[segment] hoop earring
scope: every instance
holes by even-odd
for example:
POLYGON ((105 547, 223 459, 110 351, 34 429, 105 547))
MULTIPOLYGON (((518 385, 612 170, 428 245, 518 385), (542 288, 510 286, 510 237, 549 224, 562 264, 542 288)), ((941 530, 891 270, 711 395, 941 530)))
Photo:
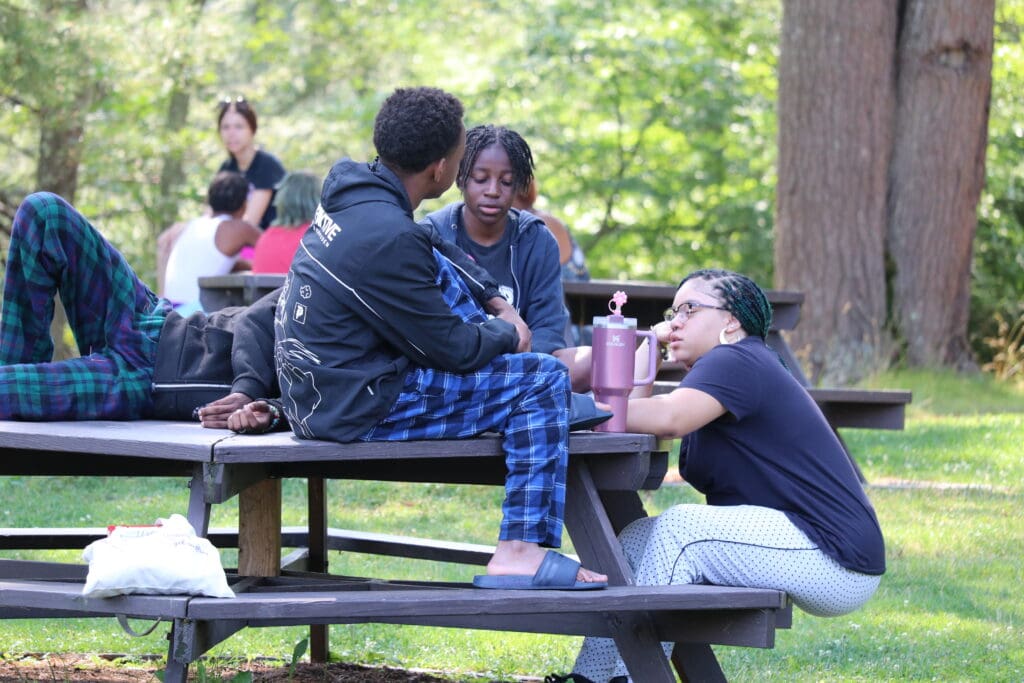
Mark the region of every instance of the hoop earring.
POLYGON ((726 328, 722 328, 719 335, 719 340, 720 344, 726 345, 731 344, 726 334, 726 328))

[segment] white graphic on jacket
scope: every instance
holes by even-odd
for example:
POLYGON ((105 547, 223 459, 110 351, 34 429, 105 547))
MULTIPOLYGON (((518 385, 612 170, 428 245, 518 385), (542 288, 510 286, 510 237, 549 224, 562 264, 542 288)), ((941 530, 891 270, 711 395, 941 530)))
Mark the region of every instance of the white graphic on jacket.
POLYGON ((324 209, 322 205, 318 205, 312 223, 312 228, 324 246, 329 247, 341 229, 324 209))
POLYGON ((296 366, 292 361, 301 359, 315 365, 320 365, 321 361, 317 355, 307 349, 302 342, 290 337, 283 337, 287 315, 287 302, 294 277, 289 273, 286 277, 275 313, 275 335, 277 339, 274 348, 275 361, 282 402, 285 414, 295 432, 307 438, 313 438, 313 434, 308 426, 307 421, 314 413, 322 398, 312 374, 296 366), (309 412, 304 414, 299 413, 296 396, 299 391, 305 391, 307 386, 310 395, 314 397, 309 412))
POLYGON ((277 342, 275 346, 275 360, 285 413, 294 431, 301 431, 301 435, 307 438, 314 438, 313 433, 306 422, 314 414, 322 399, 312 373, 303 370, 292 362, 300 360, 308 364, 321 365, 320 359, 297 339, 287 338, 277 342), (310 407, 305 414, 299 414, 297 396, 301 394, 313 398, 312 402, 307 399, 302 402, 310 407))

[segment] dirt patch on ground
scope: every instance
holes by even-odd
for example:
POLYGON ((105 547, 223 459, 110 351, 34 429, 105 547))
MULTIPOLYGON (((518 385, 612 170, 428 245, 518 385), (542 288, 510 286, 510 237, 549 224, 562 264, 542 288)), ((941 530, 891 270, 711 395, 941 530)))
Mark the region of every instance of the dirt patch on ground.
MULTIPOLYGON (((242 672, 250 672, 254 681, 274 681, 296 683, 452 683, 456 681, 473 681, 477 683, 502 683, 481 678, 459 676, 454 673, 416 671, 383 667, 369 667, 344 663, 317 664, 299 663, 291 673, 287 666, 276 664, 262 664, 257 662, 238 666, 223 664, 204 664, 204 676, 197 676, 197 665, 190 666, 190 680, 221 681, 241 680, 237 675, 242 672)), ((114 657, 79 655, 48 655, 44 657, 7 657, 0 659, 0 682, 71 681, 86 681, 94 683, 124 683, 142 681, 157 681, 158 662, 148 667, 144 662, 123 663, 114 657)))

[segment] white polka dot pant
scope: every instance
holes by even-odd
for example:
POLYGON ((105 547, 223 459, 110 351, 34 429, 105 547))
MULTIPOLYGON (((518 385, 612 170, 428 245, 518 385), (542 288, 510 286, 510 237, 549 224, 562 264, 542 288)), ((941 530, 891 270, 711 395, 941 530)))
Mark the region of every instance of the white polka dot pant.
MULTIPOLYGON (((622 531, 619 538, 638 585, 708 584, 775 589, 787 592, 795 606, 815 616, 838 616, 858 609, 873 595, 881 577, 850 571, 821 551, 779 510, 755 506, 678 505, 658 516, 636 520, 622 531)), ((612 639, 587 637, 572 670, 598 683, 605 683, 613 677, 628 675, 612 639)), ((670 654, 672 643, 665 643, 666 655, 670 654)))

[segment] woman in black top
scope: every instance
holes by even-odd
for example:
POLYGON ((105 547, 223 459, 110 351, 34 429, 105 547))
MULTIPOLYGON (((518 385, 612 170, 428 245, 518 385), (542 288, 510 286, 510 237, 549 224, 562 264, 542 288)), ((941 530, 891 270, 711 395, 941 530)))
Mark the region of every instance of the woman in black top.
MULTIPOLYGON (((877 518, 841 445, 817 405, 764 341, 771 324, 771 308, 762 290, 748 278, 725 270, 700 270, 684 278, 663 321, 654 328, 659 340, 689 371, 672 394, 629 400, 627 430, 681 439, 680 468, 683 478, 706 497, 707 505, 676 505, 657 517, 639 519, 624 529, 619 538, 639 585, 706 584, 785 590, 797 607, 816 616, 838 616, 858 609, 873 595, 885 570, 884 542, 877 518)), ((551 680, 606 682, 627 674, 612 639, 586 638, 571 676, 551 680)))
POLYGON ((250 190, 246 212, 242 218, 263 230, 270 225, 276 213, 273 203, 276 187, 285 176, 285 168, 275 156, 259 148, 254 141, 258 123, 255 110, 242 96, 233 100, 227 99, 221 102, 218 109, 218 128, 221 139, 230 157, 220 165, 219 171, 232 171, 242 173, 249 180, 250 190))

